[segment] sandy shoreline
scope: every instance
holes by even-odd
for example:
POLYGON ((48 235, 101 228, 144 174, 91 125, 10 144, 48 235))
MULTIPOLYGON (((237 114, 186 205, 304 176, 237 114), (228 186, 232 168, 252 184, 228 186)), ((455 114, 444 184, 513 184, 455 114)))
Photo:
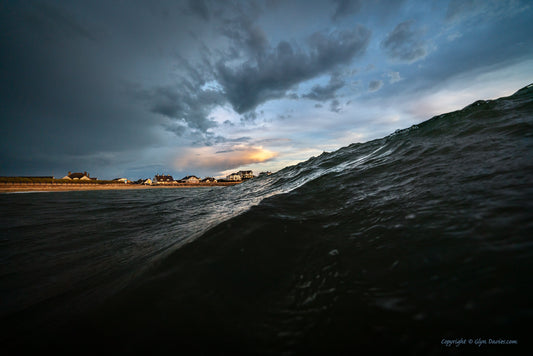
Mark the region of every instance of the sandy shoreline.
POLYGON ((126 190, 149 189, 162 189, 185 188, 205 187, 222 186, 234 185, 240 183, 223 183, 201 184, 195 184, 155 185, 154 186, 131 184, 38 184, 40 183, 32 184, 11 184, 0 184, 0 193, 29 192, 39 192, 37 191, 46 192, 74 191, 105 190, 126 190))

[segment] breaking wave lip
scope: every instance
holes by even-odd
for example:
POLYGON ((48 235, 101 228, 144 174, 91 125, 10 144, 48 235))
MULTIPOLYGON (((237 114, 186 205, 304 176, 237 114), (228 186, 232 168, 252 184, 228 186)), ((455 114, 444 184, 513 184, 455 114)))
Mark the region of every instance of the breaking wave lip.
MULTIPOLYGON (((322 177, 329 175, 336 178, 351 174, 356 171, 362 173, 381 164, 385 165, 406 155, 405 151, 409 149, 409 145, 412 140, 432 140, 442 135, 461 135, 471 129, 471 125, 484 125, 483 121, 478 122, 468 119, 468 115, 479 111, 483 112, 484 108, 503 110, 511 110, 520 104, 525 94, 526 100, 530 100, 532 83, 510 96, 492 100, 479 100, 458 111, 436 116, 426 121, 404 129, 399 129, 385 137, 364 143, 355 143, 330 153, 326 152, 317 157, 312 157, 308 160, 295 165, 287 167, 271 175, 260 177, 236 186, 227 187, 223 195, 213 202, 213 210, 226 210, 226 213, 220 214, 206 223, 198 230, 183 242, 191 242, 210 229, 228 220, 246 212, 272 197, 289 193, 303 187, 322 177), (465 126, 463 131, 461 125, 465 126)), ((447 143, 443 142, 442 147, 433 148, 446 150, 447 143)), ((413 154, 407 152, 407 157, 413 154)), ((184 244, 180 242, 178 247, 184 244)))

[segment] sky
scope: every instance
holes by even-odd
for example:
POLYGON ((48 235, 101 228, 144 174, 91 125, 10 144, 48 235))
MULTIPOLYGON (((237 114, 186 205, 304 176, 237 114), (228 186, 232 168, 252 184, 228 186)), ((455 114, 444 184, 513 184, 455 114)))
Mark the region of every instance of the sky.
POLYGON ((457 110, 475 101, 510 95, 533 81, 533 1, 476 0, 411 0, 237 1, 205 0, 183 1, 85 1, 0 1, 0 176, 65 176, 68 171, 85 172, 102 180, 123 177, 133 180, 152 177, 156 174, 171 174, 177 179, 188 175, 221 177, 238 170, 275 171, 349 144, 373 140, 447 112, 457 110))

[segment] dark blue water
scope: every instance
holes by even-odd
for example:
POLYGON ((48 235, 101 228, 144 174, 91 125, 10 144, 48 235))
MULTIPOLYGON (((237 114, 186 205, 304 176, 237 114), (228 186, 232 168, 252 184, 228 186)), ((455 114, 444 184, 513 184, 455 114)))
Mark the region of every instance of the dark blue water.
POLYGON ((12 194, 0 195, 0 291, 3 344, 16 353, 21 350, 74 353, 112 351, 116 353, 229 354, 426 354, 483 352, 512 354, 527 348, 533 319, 531 279, 533 243, 533 87, 526 87, 512 96, 492 101, 479 101, 459 111, 442 115, 384 138, 361 144, 355 144, 237 186, 189 189, 12 194), (468 341, 496 339, 516 341, 519 345, 468 345, 468 341), (442 340, 464 339, 466 345, 446 347, 442 340))

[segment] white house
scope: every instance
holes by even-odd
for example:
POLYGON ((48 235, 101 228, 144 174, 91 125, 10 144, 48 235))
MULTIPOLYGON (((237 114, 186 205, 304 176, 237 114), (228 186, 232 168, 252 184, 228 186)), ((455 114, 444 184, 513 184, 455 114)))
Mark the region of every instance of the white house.
POLYGON ((187 176, 183 178, 178 182, 182 183, 199 183, 200 181, 201 180, 197 177, 193 175, 191 176, 187 176))
POLYGON ((242 179, 241 175, 240 175, 237 173, 233 173, 229 175, 226 178, 227 180, 232 181, 241 181, 242 179))
POLYGON ((249 179, 254 178, 253 171, 249 170, 245 171, 240 171, 236 174, 239 174, 241 177, 241 179, 249 179))

